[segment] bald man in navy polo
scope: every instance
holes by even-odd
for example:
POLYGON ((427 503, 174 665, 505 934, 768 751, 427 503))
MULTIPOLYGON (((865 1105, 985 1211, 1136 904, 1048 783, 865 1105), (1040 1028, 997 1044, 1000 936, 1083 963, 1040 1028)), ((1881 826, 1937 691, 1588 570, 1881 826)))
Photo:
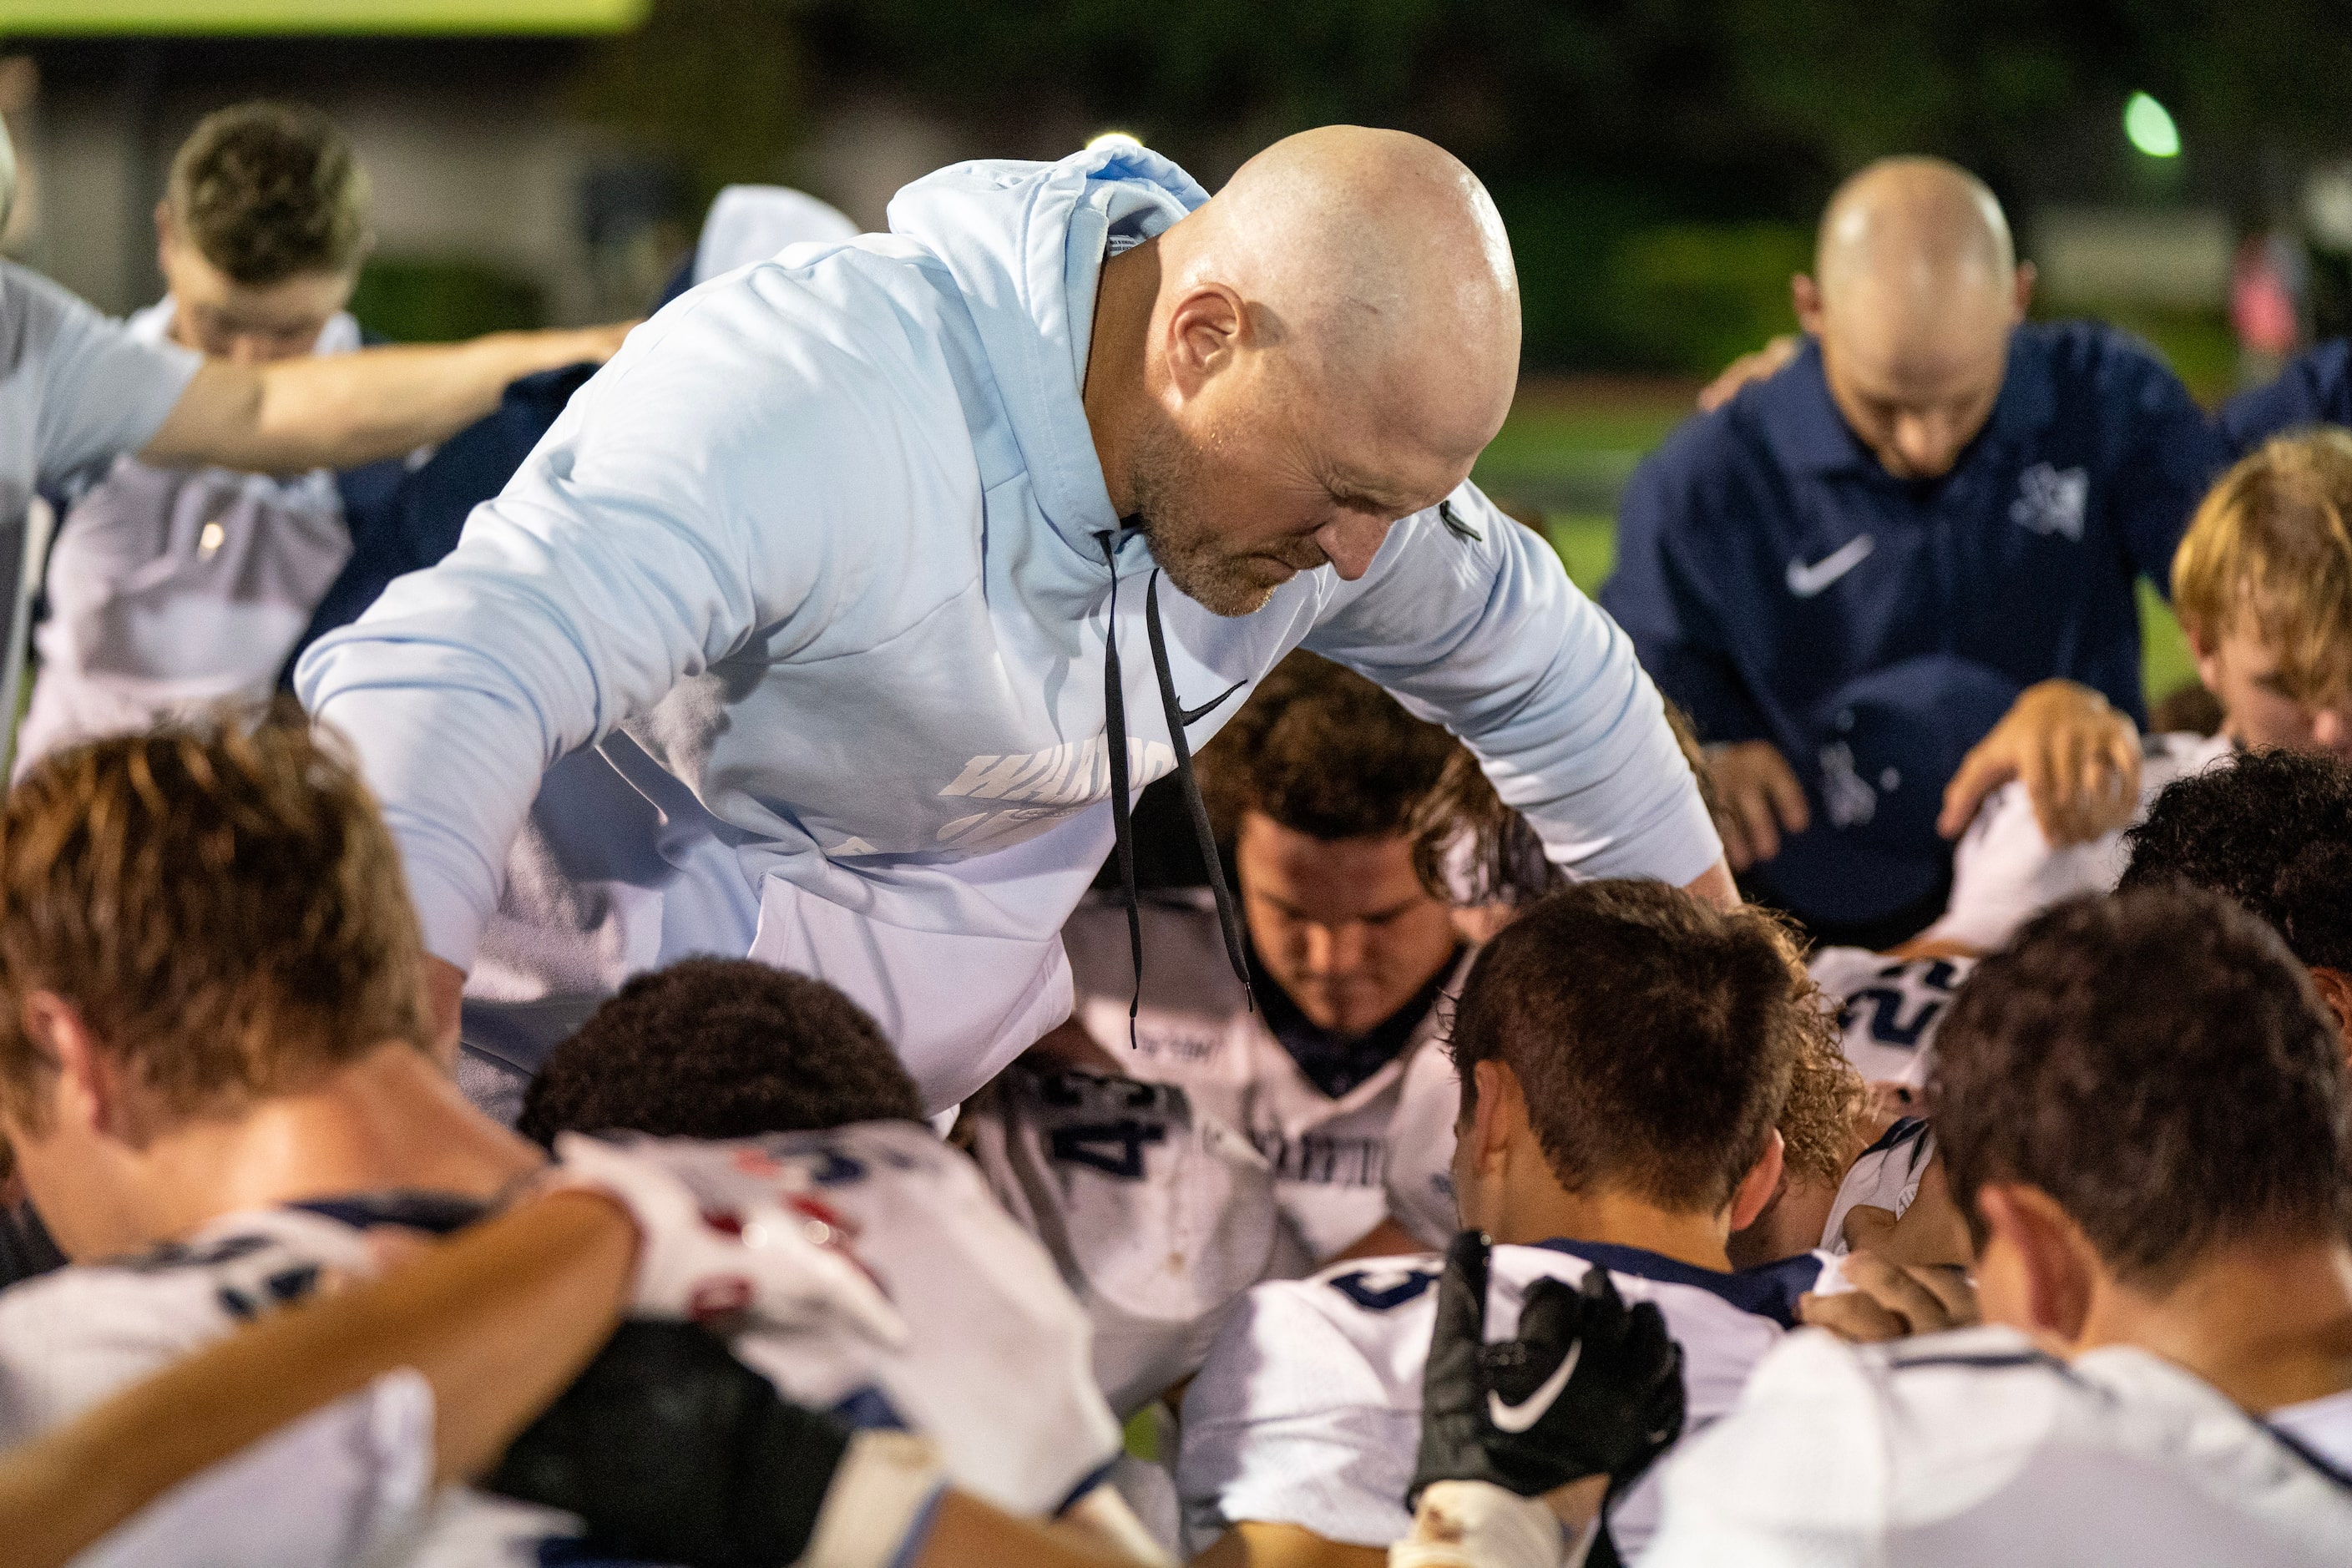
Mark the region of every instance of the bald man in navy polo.
POLYGON ((1793 280, 1805 342, 1787 366, 1680 428, 1635 474, 1621 504, 1618 569, 1601 595, 1660 687, 1689 710, 1709 751, 1727 850, 1759 894, 1794 910, 1822 937, 1885 945, 1921 928, 1941 910, 1953 837, 1992 786, 2023 775, 2053 840, 2103 832, 2135 797, 2142 694, 2135 578, 2166 586, 2170 559, 2198 498, 2231 455, 2231 442, 2148 348, 2099 324, 2026 324, 2033 268, 2017 262, 2002 210, 1980 181, 1937 159, 1895 159, 1869 166, 1838 192, 1823 217, 1814 275, 1793 280))

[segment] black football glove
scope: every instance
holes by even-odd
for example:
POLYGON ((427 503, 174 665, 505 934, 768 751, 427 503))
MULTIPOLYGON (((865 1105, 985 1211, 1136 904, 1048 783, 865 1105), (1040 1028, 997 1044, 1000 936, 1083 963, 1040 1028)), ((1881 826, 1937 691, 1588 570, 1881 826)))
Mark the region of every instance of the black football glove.
POLYGON ((1685 1413, 1681 1352, 1655 1304, 1625 1305, 1605 1269, 1591 1267, 1580 1289, 1552 1278, 1533 1281, 1524 1295, 1517 1338, 1488 1344, 1485 1331, 1490 1244, 1481 1233, 1464 1232, 1452 1243, 1439 1283, 1435 1325, 1426 1366, 1421 1447, 1408 1507, 1416 1505, 1423 1488, 1440 1480, 1483 1480, 1530 1498, 1592 1475, 1609 1475, 1612 1498, 1633 1484, 1681 1434, 1685 1413))

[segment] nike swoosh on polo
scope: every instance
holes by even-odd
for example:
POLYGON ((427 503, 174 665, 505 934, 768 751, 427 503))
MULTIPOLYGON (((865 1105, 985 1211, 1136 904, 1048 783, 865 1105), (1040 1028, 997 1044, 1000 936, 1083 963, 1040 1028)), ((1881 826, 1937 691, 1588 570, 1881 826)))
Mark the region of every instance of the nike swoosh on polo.
POLYGON ((1492 1425, 1504 1433, 1515 1435, 1527 1431, 1543 1417, 1570 1381, 1580 1357, 1581 1340, 1571 1345, 1557 1369, 1527 1399, 1516 1405, 1507 1405, 1496 1393, 1490 1390, 1488 1415, 1492 1425))
POLYGON ((1790 592, 1799 598, 1810 598, 1817 595, 1852 570, 1874 551, 1874 537, 1864 533, 1816 563, 1808 564, 1800 560, 1791 560, 1787 567, 1786 581, 1790 592))

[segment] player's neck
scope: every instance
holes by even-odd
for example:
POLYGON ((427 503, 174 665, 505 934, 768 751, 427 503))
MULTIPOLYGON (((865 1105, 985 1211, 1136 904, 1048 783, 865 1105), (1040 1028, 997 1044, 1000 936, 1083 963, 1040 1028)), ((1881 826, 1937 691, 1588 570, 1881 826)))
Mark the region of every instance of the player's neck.
POLYGON ((2242 1406, 2257 1413, 2352 1389, 2352 1246, 2321 1238, 2299 1244, 2231 1247, 2200 1266, 2159 1299, 2113 1285, 2096 1291, 2077 1350, 2126 1342, 2154 1352, 2198 1374, 2242 1406))
POLYGON ((1731 1267, 1727 1249, 1727 1216, 1669 1212, 1620 1190, 1576 1194, 1549 1181, 1529 1184, 1507 1194, 1487 1228, 1496 1242, 1530 1245, 1556 1239, 1637 1248, 1703 1268, 1727 1272, 1731 1267))
POLYGON ((299 1092, 271 1097, 235 1118, 204 1118, 178 1126, 156 1138, 146 1150, 151 1232, 156 1240, 186 1235, 225 1214, 312 1199, 375 1191, 415 1190, 488 1199, 541 1162, 540 1151, 472 1109, 444 1072, 409 1045, 388 1042, 299 1092))

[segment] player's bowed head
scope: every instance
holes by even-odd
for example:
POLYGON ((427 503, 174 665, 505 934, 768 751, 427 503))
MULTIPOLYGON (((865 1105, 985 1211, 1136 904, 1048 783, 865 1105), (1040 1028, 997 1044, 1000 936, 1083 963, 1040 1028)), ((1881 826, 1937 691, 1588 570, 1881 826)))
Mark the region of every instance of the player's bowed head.
POLYGON ((1252 158, 1213 200, 1162 234, 1105 264, 1084 391, 1087 412, 1115 509, 1144 526, 1156 559, 1179 588, 1219 615, 1247 615, 1295 574, 1328 563, 1349 581, 1363 575, 1393 521, 1434 505, 1466 479, 1472 461, 1499 428, 1516 387, 1520 331, 1518 292, 1507 241, 1492 200, 1469 169, 1431 142, 1400 132, 1336 125, 1288 137, 1252 158))

